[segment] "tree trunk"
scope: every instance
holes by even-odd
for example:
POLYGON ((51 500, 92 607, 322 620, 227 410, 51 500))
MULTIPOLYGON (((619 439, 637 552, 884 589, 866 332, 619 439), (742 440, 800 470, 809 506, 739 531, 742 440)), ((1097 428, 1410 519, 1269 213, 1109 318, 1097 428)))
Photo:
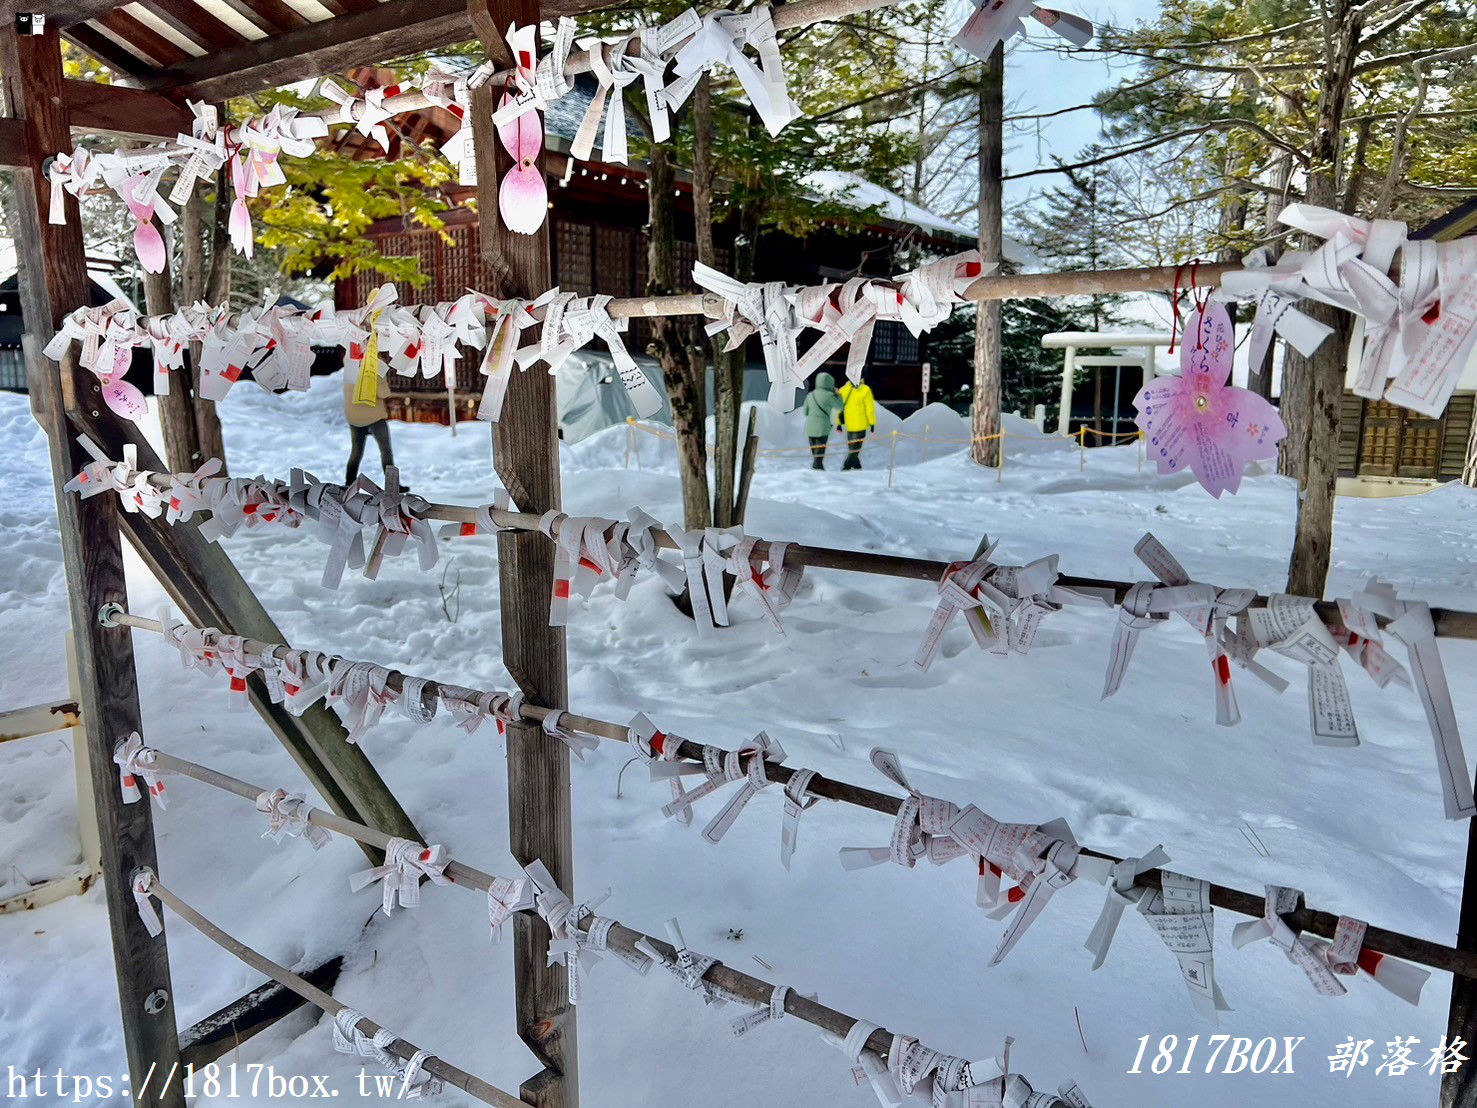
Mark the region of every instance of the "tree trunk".
MULTIPOLYGON (((679 320, 670 316, 651 320, 654 335, 650 350, 661 366, 676 435, 683 503, 684 527, 689 530, 709 527, 711 518, 706 462, 705 409, 702 384, 693 370, 679 320)), ((650 143, 648 295, 666 295, 676 290, 676 261, 674 176, 668 144, 650 143)))
MULTIPOLYGON (((1347 317, 1325 304, 1310 302, 1303 306, 1308 315, 1335 328, 1333 335, 1308 359, 1288 349, 1281 407, 1289 429, 1287 450, 1300 484, 1295 538, 1289 568, 1288 593, 1323 598, 1331 552, 1341 410, 1350 329, 1347 317)), ((1325 46, 1325 60, 1320 79, 1318 125, 1312 146, 1306 194, 1308 204, 1333 208, 1337 203, 1337 177, 1342 119, 1350 88, 1363 20, 1353 0, 1334 0, 1329 25, 1333 31, 1325 46)))
MULTIPOLYGON (((712 521, 717 528, 734 525, 736 500, 735 479, 738 456, 738 427, 742 393, 743 350, 725 351, 726 338, 720 335, 713 338, 710 344, 713 369, 714 458, 712 521)), ((693 193, 696 255, 700 263, 717 268, 713 209, 715 176, 712 152, 714 124, 710 79, 703 75, 693 92, 693 193)), ((695 343, 689 354, 697 373, 705 375, 701 346, 695 343)))
MULTIPOLYGON (((1267 193, 1261 237, 1268 240, 1274 235, 1279 224, 1278 217, 1287 203, 1287 196, 1291 181, 1292 167, 1292 154, 1287 151, 1279 151, 1272 162, 1271 175, 1272 190, 1267 193)), ((1280 341, 1274 334, 1259 365, 1249 367, 1248 389, 1270 401, 1272 396, 1273 361, 1280 341)), ((1279 454, 1279 472, 1294 476, 1288 468, 1288 440, 1284 440, 1284 445, 1279 454)), ((1275 101, 1276 113, 1279 117, 1288 113, 1291 109, 1285 98, 1279 96, 1275 101)), ((1272 261, 1281 253, 1275 244, 1269 248, 1272 261)), ((1288 415, 1284 410, 1283 417, 1285 423, 1288 415)), ((1289 441, 1292 436, 1289 424, 1289 441)))
MULTIPOLYGON (((185 275, 186 287, 198 290, 184 298, 189 302, 202 298, 212 305, 226 304, 229 299, 232 250, 229 240, 228 221, 231 202, 228 163, 218 173, 210 227, 211 251, 208 275, 203 272, 203 256, 197 254, 192 265, 186 262, 185 275)), ((204 458, 220 458, 223 467, 219 475, 226 476, 226 455, 219 416, 215 403, 197 398, 193 405, 199 450, 204 458)), ((198 232, 187 240, 187 249, 192 242, 198 252, 203 248, 202 235, 198 233, 199 210, 194 217, 198 232)), ((192 365, 198 365, 199 344, 192 344, 192 365)), ((198 186, 191 203, 204 203, 198 186)), ((198 387, 198 372, 194 381, 198 387)))
MULTIPOLYGON (((1004 93, 1004 47, 1000 43, 983 66, 979 102, 979 248, 986 264, 1002 260, 1003 235, 1002 185, 1004 93)), ((975 342, 975 376, 971 423, 972 457, 980 465, 995 466, 999 465, 1001 439, 992 437, 1001 431, 1001 367, 1002 341, 1000 300, 978 303, 975 342)))
MULTIPOLYGON (((172 374, 169 393, 156 397, 165 448, 165 459, 174 472, 193 472, 204 460, 200 451, 189 371, 172 374)), ((165 315, 176 311, 176 306, 167 257, 165 271, 156 274, 145 272, 143 278, 146 311, 150 315, 165 315)), ((189 228, 187 221, 182 232, 188 236, 189 228)))

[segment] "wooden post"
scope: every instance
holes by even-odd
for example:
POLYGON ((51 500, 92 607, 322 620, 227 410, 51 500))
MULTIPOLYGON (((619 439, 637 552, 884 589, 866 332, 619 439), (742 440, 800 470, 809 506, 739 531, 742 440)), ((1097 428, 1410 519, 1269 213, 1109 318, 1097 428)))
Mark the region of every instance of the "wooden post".
POLYGON ((893 486, 895 458, 898 435, 898 431, 894 428, 891 432, 891 444, 889 460, 888 489, 893 486))
POLYGON ((89 289, 78 210, 69 197, 66 223, 56 226, 42 220, 42 203, 47 194, 42 168, 44 159, 71 146, 58 31, 20 37, 13 26, 0 29, 0 63, 12 112, 24 122, 29 167, 14 174, 18 220, 15 229, 26 337, 29 387, 38 420, 47 432, 56 494, 59 531, 67 577, 98 830, 125 1045, 135 1104, 152 1108, 184 1108, 184 1097, 178 1073, 179 1049, 165 935, 151 937, 142 925, 130 888, 130 876, 139 866, 157 867, 149 801, 124 805, 111 755, 116 744, 142 728, 130 631, 125 627, 104 628, 96 616, 104 602, 127 603, 116 498, 103 495, 83 501, 61 489, 86 460, 75 447, 66 415, 69 407, 101 408, 99 384, 70 351, 54 372, 39 353, 65 314, 88 302, 89 289), (162 1089, 164 1073, 177 1078, 162 1089))
MULTIPOLYGON (((554 547, 542 534, 500 532, 498 541, 503 662, 529 703, 548 707, 568 704, 564 630, 547 624, 554 569, 554 547)), ((565 966, 547 964, 548 927, 541 919, 521 912, 513 922, 517 1033, 545 1067, 520 1087, 523 1100, 547 1108, 574 1108, 578 1103, 575 1012, 568 1002, 565 966)), ((549 742, 536 723, 520 723, 507 726, 510 851, 520 865, 541 859, 566 895, 574 897, 568 747, 549 742)), ((540 513, 560 508, 560 483, 555 378, 545 372, 514 373, 507 392, 502 418, 493 428, 493 458, 495 471, 519 510, 540 513)), ((471 112, 478 177, 481 247, 495 297, 533 298, 553 286, 548 219, 533 236, 511 233, 500 221, 496 191, 500 177, 514 164, 499 141, 491 120, 495 90, 491 81, 475 93, 471 112)), ((500 29, 539 24, 539 0, 472 0, 474 27, 500 29)), ((481 37, 491 59, 505 65, 512 61, 502 40, 489 31, 481 37)))
POLYGON ((738 487, 731 520, 734 525, 742 524, 745 518, 748 500, 757 461, 759 442, 757 431, 757 407, 751 407, 746 430, 746 435, 741 460, 738 487))

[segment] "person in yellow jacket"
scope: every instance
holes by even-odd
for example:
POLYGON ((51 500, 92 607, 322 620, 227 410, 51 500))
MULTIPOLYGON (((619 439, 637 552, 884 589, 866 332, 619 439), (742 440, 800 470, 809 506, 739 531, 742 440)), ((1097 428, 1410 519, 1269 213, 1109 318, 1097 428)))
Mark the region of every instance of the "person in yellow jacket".
POLYGON ((845 429, 847 436, 848 452, 842 468, 846 470, 861 469, 861 450, 868 432, 875 434, 876 428, 875 404, 872 390, 864 381, 854 385, 849 382, 838 391, 843 405, 837 416, 837 426, 845 429))
POLYGON ((394 465, 388 418, 389 414, 385 401, 389 393, 388 380, 382 379, 378 382, 376 402, 372 404, 359 404, 354 401, 357 379, 357 369, 346 366, 343 372, 344 380, 343 384, 345 417, 351 431, 351 451, 347 462, 345 483, 351 485, 358 475, 365 449, 367 436, 373 436, 379 449, 382 467, 394 465))

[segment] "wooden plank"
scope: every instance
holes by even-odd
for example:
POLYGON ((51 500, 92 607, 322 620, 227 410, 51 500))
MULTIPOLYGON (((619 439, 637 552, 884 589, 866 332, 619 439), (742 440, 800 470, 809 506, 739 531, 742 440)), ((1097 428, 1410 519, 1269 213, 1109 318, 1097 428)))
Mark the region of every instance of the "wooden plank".
POLYGON ((254 25, 268 34, 273 35, 305 25, 310 21, 294 8, 280 0, 224 0, 231 8, 254 25))
POLYGON ((46 734, 79 726, 81 721, 79 706, 73 699, 0 712, 0 743, 46 734))
MULTIPOLYGON (((201 537, 195 528, 170 526, 137 513, 122 514, 123 533, 186 618, 198 625, 213 625, 225 631, 275 642, 287 641, 224 551, 201 537)), ((320 702, 298 717, 271 701, 259 677, 248 678, 249 700, 332 810, 401 838, 421 839, 418 831, 359 746, 346 742, 346 731, 336 714, 320 702)), ((105 412, 95 416, 74 412, 73 422, 113 457, 122 457, 125 446, 133 446, 144 469, 168 469, 133 424, 123 423, 105 412)))
POLYGON ((150 64, 121 45, 90 23, 80 23, 64 30, 62 37, 99 60, 124 77, 134 77, 147 73, 151 68, 150 64))
POLYGON ((247 41, 239 33, 193 0, 139 0, 143 8, 190 41, 208 51, 231 48, 247 41))
POLYGON ((173 139, 180 133, 190 133, 193 122, 193 115, 184 104, 166 95, 141 89, 82 80, 70 79, 65 82, 65 94, 73 132, 97 133, 145 139, 173 139))
MULTIPOLYGON (((464 0, 387 0, 363 11, 356 11, 265 39, 171 65, 142 82, 149 88, 176 89, 193 99, 203 98, 215 102, 362 65, 436 49, 475 37, 464 0)), ((543 8, 546 19, 596 10, 607 5, 593 0, 554 0, 543 8)))
MULTIPOLYGON (((1477 951, 1477 821, 1469 821, 1469 833, 1466 854, 1462 897, 1456 941, 1457 949, 1465 951, 1477 951)), ((1452 981, 1446 1042, 1451 1043, 1458 1035, 1469 1044, 1477 1043, 1477 979, 1455 976, 1452 981)), ((1440 1098, 1442 1108, 1477 1108, 1477 1067, 1469 1063, 1463 1065, 1453 1073, 1443 1075, 1440 1098)), ((1462 1053, 1471 1054, 1470 1046, 1462 1053)))
MULTIPOLYGON (((565 706, 568 696, 564 629, 548 626, 548 603, 553 581, 553 545, 539 533, 498 533, 500 608, 504 663, 529 704, 565 706)), ((547 964, 548 927, 541 919, 522 912, 513 923, 517 1031, 545 1068, 521 1084, 521 1099, 544 1108, 576 1108, 578 1093, 575 1011, 568 1002, 565 966, 547 964)), ((569 749, 562 743, 549 743, 537 724, 520 723, 507 726, 510 851, 520 866, 541 859, 562 890, 574 897, 569 749)), ((517 374, 509 384, 502 419, 493 428, 493 461, 498 476, 520 510, 540 513, 560 508, 560 480, 554 378, 547 374, 517 374)), ((471 113, 478 166, 480 242, 495 297, 532 297, 553 285, 549 219, 532 235, 513 234, 500 222, 496 184, 513 163, 498 140, 491 119, 492 82, 479 89, 471 113)), ((548 15, 535 0, 492 0, 488 14, 491 26, 535 25, 548 15)), ((508 64, 504 43, 488 43, 492 60, 508 64)))
POLYGON ((181 63, 189 57, 187 52, 127 12, 118 9, 100 17, 94 22, 120 39, 133 51, 142 55, 149 64, 157 68, 181 63))
MULTIPOLYGON (((269 981, 180 1032, 181 1063, 198 1071, 247 1040, 305 1005, 305 1001, 276 981, 269 981)), ((316 988, 331 994, 342 969, 343 956, 335 956, 320 965, 302 972, 301 977, 316 988)))
POLYGON ((24 124, 19 120, 11 118, 0 118, 0 168, 27 168, 30 164, 30 156, 27 146, 24 124))
MULTIPOLYGON (((16 230, 30 390, 48 439, 78 665, 103 870, 126 1054, 136 1091, 149 1072, 169 1073, 180 1060, 165 934, 150 936, 141 922, 130 888, 130 877, 140 866, 157 867, 150 803, 124 804, 111 756, 115 744, 142 728, 130 631, 102 626, 95 615, 104 602, 128 603, 116 506, 111 496, 82 501, 61 488, 87 459, 74 444, 64 416, 64 399, 101 387, 70 353, 55 373, 39 354, 64 315, 89 299, 79 215, 70 196, 66 222, 55 226, 41 219, 42 157, 70 145, 69 124, 63 91, 60 39, 54 27, 39 35, 19 37, 12 27, 0 30, 0 60, 12 112, 24 120, 32 169, 15 173, 16 230)), ((161 1093, 146 1093, 146 1101, 161 1108, 185 1108, 182 1087, 178 1082, 161 1093)))

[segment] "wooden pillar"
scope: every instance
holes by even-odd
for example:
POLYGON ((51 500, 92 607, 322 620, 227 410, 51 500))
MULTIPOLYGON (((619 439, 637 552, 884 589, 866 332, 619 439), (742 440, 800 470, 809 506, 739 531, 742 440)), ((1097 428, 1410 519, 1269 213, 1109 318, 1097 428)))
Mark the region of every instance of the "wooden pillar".
POLYGON ((130 889, 130 874, 140 866, 157 867, 149 802, 123 804, 112 758, 113 746, 141 727, 131 635, 126 627, 105 628, 96 619, 105 602, 127 603, 115 497, 101 496, 83 501, 60 488, 88 460, 75 449, 66 414, 68 408, 102 408, 98 382, 69 353, 57 373, 39 353, 64 314, 88 302, 88 285, 78 210, 69 197, 66 224, 50 225, 41 215, 47 193, 41 167, 45 158, 71 147, 58 34, 53 28, 38 36, 18 36, 13 26, 0 29, 0 60, 12 112, 23 120, 30 167, 16 171, 17 241, 30 392, 37 417, 48 434, 57 501, 59 531, 65 563, 101 849, 105 897, 110 921, 126 1051, 135 1104, 152 1108, 184 1108, 179 1076, 162 1092, 163 1076, 178 1067, 179 1050, 165 936, 150 937, 141 922, 130 889))
MULTIPOLYGON (((1471 1059, 1477 1039, 1477 981, 1460 975, 1453 975, 1446 1042, 1453 1045, 1459 1037, 1466 1043, 1461 1052, 1471 1059)), ((1463 890, 1456 945, 1459 950, 1477 950, 1477 820, 1470 821, 1463 890)), ((1477 1063, 1468 1061, 1454 1071, 1443 1076, 1440 1100, 1442 1108, 1477 1108, 1477 1063)))
MULTIPOLYGON (((554 545, 541 534, 502 532, 498 538, 502 639, 505 666, 530 704, 564 707, 568 700, 564 631, 547 624, 553 577, 554 545)), ((549 930, 541 919, 522 912, 514 920, 515 985, 518 1035, 546 1067, 521 1085, 522 1099, 547 1108, 574 1108, 578 1101, 575 1013, 568 1001, 564 965, 546 965, 549 930)), ((525 723, 507 727, 510 850, 520 865, 541 859, 566 895, 574 896, 568 749, 543 735, 538 725, 525 723)), ((519 510, 540 514, 561 506, 555 378, 541 370, 513 374, 499 423, 493 429, 493 467, 519 510)), ((501 224, 496 191, 499 179, 513 164, 490 121, 497 91, 489 83, 475 92, 471 113, 477 165, 481 246, 495 296, 531 298, 553 286, 548 220, 535 235, 514 234, 501 224)), ((510 66, 507 48, 492 30, 539 23, 538 0, 472 0, 473 22, 491 59, 510 66)))

